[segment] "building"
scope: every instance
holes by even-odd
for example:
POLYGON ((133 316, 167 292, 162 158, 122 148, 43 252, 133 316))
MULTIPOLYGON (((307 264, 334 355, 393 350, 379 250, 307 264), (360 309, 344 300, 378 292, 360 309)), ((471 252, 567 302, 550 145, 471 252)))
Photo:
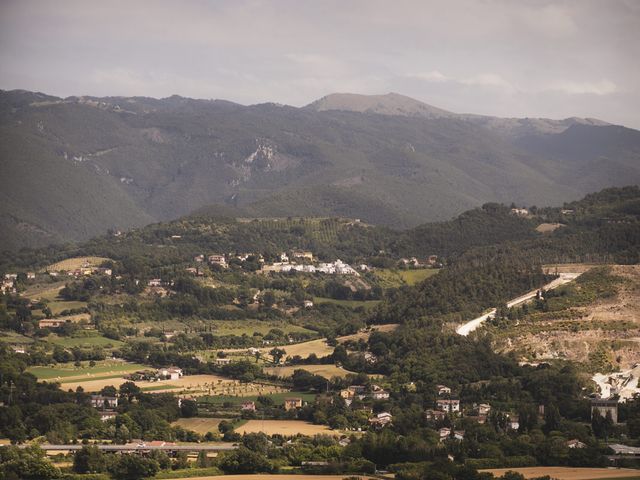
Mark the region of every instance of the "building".
POLYGON ((39 320, 38 324, 39 328, 58 328, 66 323, 67 322, 63 319, 41 319, 43 320, 39 320))
POLYGON ((229 358, 216 358, 215 362, 217 366, 218 365, 227 365, 231 363, 231 359, 229 358))
POLYGON ((118 405, 118 399, 117 397, 98 395, 91 395, 91 406, 98 409, 115 409, 118 405))
POLYGON ((382 412, 368 419, 368 421, 371 427, 377 428, 381 428, 392 423, 393 418, 391 413, 387 412, 382 412))
POLYGON ((451 429, 446 427, 443 427, 438 430, 439 437, 441 442, 446 440, 447 439, 451 436, 451 429))
POLYGON ((372 398, 375 400, 386 400, 390 398, 390 394, 388 391, 382 390, 377 390, 379 391, 374 391, 372 394, 372 398))
POLYGON ((208 262, 213 265, 217 265, 226 269, 227 265, 226 259, 224 255, 217 254, 213 254, 208 256, 208 262))
POLYGON ((571 439, 573 440, 568 440, 566 443, 567 447, 573 449, 581 449, 586 447, 586 444, 576 439, 571 439))
POLYGON ((303 303, 304 308, 312 308, 314 305, 313 301, 309 300, 304 300, 303 303))
POLYGON ((614 423, 618 423, 618 399, 591 399, 591 416, 593 417, 597 411, 605 419, 609 413, 614 423))
POLYGON ((439 410, 429 409, 425 411, 424 415, 427 420, 434 421, 438 421, 442 420, 446 417, 447 413, 443 411, 439 410))
POLYGON ((305 260, 313 261, 313 253, 309 251, 293 251, 292 254, 293 258, 298 258, 307 259, 305 260))
POLYGON ((525 208, 512 208, 511 210, 511 214, 518 216, 520 216, 525 217, 529 215, 529 211, 525 208))
POLYGON ((160 287, 162 286, 162 282, 161 279, 157 278, 153 278, 155 279, 150 279, 148 282, 148 286, 153 287, 160 287))
POLYGON ((256 410, 256 406, 254 401, 246 401, 242 403, 241 408, 242 411, 254 411, 256 410))
POLYGON ((183 376, 183 372, 181 368, 175 367, 165 367, 167 368, 162 368, 158 370, 158 376, 166 379, 173 380, 177 380, 183 376))
POLYGON ((438 409, 447 412, 452 413, 460 411, 460 401, 457 399, 438 399, 436 403, 438 409))
POLYGON ((288 411, 294 409, 301 408, 302 406, 302 399, 298 397, 293 397, 291 398, 285 398, 284 403, 284 407, 286 411, 288 411))
POLYGON ((451 395, 451 388, 444 385, 437 385, 436 387, 438 395, 451 395))
POLYGON ((477 407, 477 411, 479 416, 484 416, 488 415, 491 409, 491 406, 488 404, 479 404, 477 407))
POLYGON ((35 272, 27 272, 26 275, 27 279, 35 279, 36 277, 36 276, 35 272))
POLYGON ((101 421, 105 422, 109 420, 113 419, 117 416, 117 412, 113 411, 102 411, 104 412, 100 412, 100 415, 101 421))
POLYGON ((515 431, 519 429, 519 417, 516 415, 509 415, 508 418, 507 428, 511 430, 515 431))

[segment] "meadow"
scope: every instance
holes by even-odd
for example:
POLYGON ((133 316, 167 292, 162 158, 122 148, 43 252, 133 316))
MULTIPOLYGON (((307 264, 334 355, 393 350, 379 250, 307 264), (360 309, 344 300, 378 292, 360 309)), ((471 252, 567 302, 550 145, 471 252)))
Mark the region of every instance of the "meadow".
POLYGON ((339 435, 340 432, 331 430, 327 425, 316 425, 298 420, 250 420, 234 429, 238 434, 253 433, 257 433, 262 432, 268 435, 272 435, 277 434, 285 436, 294 436, 299 434, 311 436, 319 434, 339 435))

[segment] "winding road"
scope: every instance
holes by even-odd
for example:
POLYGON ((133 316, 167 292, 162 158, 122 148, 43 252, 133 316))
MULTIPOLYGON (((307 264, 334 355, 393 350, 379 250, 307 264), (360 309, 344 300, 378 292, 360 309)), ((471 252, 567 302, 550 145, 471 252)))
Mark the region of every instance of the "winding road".
MULTIPOLYGON (((480 327, 484 322, 490 318, 493 318, 496 313, 496 307, 490 311, 462 325, 456 329, 456 333, 463 336, 467 336, 473 331, 480 327)), ((570 282, 576 279, 582 273, 560 273, 558 278, 540 288, 546 290, 551 290, 570 282)), ((537 289, 511 300, 506 304, 510 308, 522 304, 534 298, 540 289, 537 289)))

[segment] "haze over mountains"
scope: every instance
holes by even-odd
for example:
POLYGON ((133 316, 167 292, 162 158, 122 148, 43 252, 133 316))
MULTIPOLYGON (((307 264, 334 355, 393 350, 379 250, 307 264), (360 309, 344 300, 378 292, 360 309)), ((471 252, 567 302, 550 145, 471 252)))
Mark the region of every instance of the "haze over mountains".
POLYGON ((175 96, 163 99, 110 97, 72 97, 64 99, 27 91, 1 91, 0 96, 0 246, 8 249, 89 238, 112 228, 122 229, 177 217, 197 210, 239 216, 346 216, 395 227, 405 227, 447 218, 488 201, 534 205, 555 205, 605 187, 640 183, 640 132, 592 119, 507 119, 449 112, 397 94, 373 96, 334 93, 302 108, 269 104, 244 106, 225 101, 196 100, 175 96))

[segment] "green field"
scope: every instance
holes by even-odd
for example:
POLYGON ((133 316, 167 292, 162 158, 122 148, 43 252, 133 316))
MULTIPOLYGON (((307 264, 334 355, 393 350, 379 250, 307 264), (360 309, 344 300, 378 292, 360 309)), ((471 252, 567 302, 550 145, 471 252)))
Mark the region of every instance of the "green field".
POLYGON ((428 269, 410 269, 406 270, 392 269, 376 269, 374 273, 380 280, 384 288, 394 288, 405 285, 414 285, 438 273, 440 269, 428 269))
POLYGON ((61 337, 55 334, 49 335, 46 339, 48 342, 65 347, 71 348, 76 346, 81 347, 92 347, 97 346, 110 348, 120 346, 124 344, 124 342, 107 338, 94 331, 81 331, 71 337, 61 337))
MULTIPOLYGON (((198 403, 209 404, 221 404, 227 402, 237 405, 246 401, 256 401, 259 396, 245 396, 241 397, 225 395, 221 395, 217 396, 203 396, 198 398, 198 403)), ((284 404, 285 398, 296 397, 300 397, 303 401, 312 402, 316 399, 316 394, 304 392, 287 392, 283 393, 277 393, 265 395, 271 398, 276 406, 284 404)))
POLYGON ((323 297, 314 297, 313 300, 315 304, 319 304, 328 303, 339 305, 352 308, 363 307, 367 309, 372 308, 379 304, 381 302, 378 300, 361 301, 357 300, 340 300, 323 297))
POLYGON ((121 377, 121 375, 110 374, 114 371, 122 372, 131 372, 146 369, 150 367, 140 364, 115 361, 98 361, 94 367, 90 367, 88 362, 82 362, 82 367, 75 367, 73 363, 59 364, 55 366, 37 366, 28 368, 27 371, 42 380, 53 378, 73 377, 83 375, 95 375, 99 378, 112 378, 121 377), (103 376, 98 375, 102 373, 107 374, 103 376))

